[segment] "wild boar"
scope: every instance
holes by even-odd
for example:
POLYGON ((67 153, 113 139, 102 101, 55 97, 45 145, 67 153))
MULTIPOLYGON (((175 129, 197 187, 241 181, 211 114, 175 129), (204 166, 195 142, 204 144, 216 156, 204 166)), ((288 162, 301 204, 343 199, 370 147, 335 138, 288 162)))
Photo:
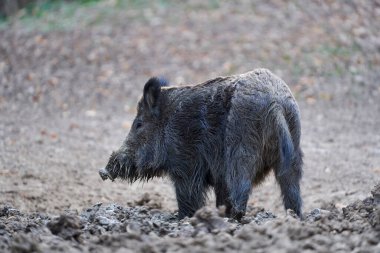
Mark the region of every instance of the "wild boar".
POLYGON ((219 77, 195 86, 169 87, 163 79, 153 77, 145 84, 142 97, 137 106, 137 114, 126 139, 119 150, 113 152, 106 167, 98 172, 104 180, 119 178, 132 182, 139 180, 148 180, 154 177, 168 176, 174 184, 178 206, 178 217, 191 216, 204 205, 208 188, 213 187, 216 197, 216 206, 226 206, 226 216, 240 220, 245 213, 248 199, 253 187, 259 185, 272 169, 280 188, 285 209, 293 209, 297 215, 301 216, 300 180, 302 176, 302 159, 303 155, 300 145, 301 126, 299 109, 294 97, 285 82, 266 69, 256 69, 248 73, 226 77, 219 77))

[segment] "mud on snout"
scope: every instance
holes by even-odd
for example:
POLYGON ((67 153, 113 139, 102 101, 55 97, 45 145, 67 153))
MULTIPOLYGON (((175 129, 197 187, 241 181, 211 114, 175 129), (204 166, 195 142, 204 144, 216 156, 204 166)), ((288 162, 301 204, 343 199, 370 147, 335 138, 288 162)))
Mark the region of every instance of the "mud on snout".
POLYGON ((106 180, 109 179, 113 181, 114 181, 115 178, 111 177, 111 176, 105 168, 103 168, 99 170, 99 174, 102 179, 102 180, 106 180))
POLYGON ((126 156, 119 151, 115 151, 117 152, 112 152, 112 153, 105 168, 100 169, 99 172, 100 177, 104 180, 111 179, 109 180, 114 181, 122 172, 121 170, 123 169, 125 161, 124 161, 126 156))
POLYGON ((130 158, 126 152, 121 151, 112 152, 106 167, 99 170, 99 174, 103 181, 109 179, 113 181, 117 178, 124 180, 128 180, 132 182, 136 181, 139 177, 139 175, 134 164, 133 159, 130 158))

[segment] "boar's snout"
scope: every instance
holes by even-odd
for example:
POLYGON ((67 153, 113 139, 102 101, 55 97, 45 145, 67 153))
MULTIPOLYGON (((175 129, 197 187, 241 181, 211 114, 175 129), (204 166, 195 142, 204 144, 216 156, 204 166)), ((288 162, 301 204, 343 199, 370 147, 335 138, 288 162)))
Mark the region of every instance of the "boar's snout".
POLYGON ((133 174, 131 169, 132 165, 132 162, 128 157, 125 149, 120 149, 119 151, 113 152, 112 153, 107 164, 105 168, 99 170, 99 174, 102 179, 104 180, 109 179, 113 182, 116 178, 125 179, 126 179, 133 174))
POLYGON ((114 180, 115 179, 111 177, 111 176, 106 169, 103 168, 99 170, 99 174, 103 181, 104 180, 111 179, 113 182, 114 180))

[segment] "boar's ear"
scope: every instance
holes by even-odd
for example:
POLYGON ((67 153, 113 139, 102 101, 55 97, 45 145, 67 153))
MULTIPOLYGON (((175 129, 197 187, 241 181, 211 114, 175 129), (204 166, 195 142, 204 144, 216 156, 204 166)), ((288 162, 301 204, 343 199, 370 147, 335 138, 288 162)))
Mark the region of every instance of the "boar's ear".
POLYGON ((158 103, 161 92, 161 87, 166 86, 167 86, 167 82, 166 80, 162 78, 153 77, 148 80, 144 87, 143 99, 145 108, 151 112, 153 116, 159 116, 159 112, 158 103))

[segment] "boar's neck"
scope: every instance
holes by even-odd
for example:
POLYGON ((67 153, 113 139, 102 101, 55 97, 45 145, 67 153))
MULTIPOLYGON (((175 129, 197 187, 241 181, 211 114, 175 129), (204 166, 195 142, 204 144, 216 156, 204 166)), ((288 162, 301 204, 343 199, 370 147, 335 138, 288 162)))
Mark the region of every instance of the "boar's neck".
POLYGON ((231 104, 231 100, 235 90, 234 82, 227 82, 226 78, 219 78, 206 83, 194 86, 190 86, 168 89, 164 91, 166 100, 164 114, 166 124, 164 132, 165 136, 165 142, 168 149, 168 167, 177 166, 178 161, 182 161, 180 166, 190 166, 201 163, 214 163, 223 153, 223 142, 225 131, 225 127, 231 104))

